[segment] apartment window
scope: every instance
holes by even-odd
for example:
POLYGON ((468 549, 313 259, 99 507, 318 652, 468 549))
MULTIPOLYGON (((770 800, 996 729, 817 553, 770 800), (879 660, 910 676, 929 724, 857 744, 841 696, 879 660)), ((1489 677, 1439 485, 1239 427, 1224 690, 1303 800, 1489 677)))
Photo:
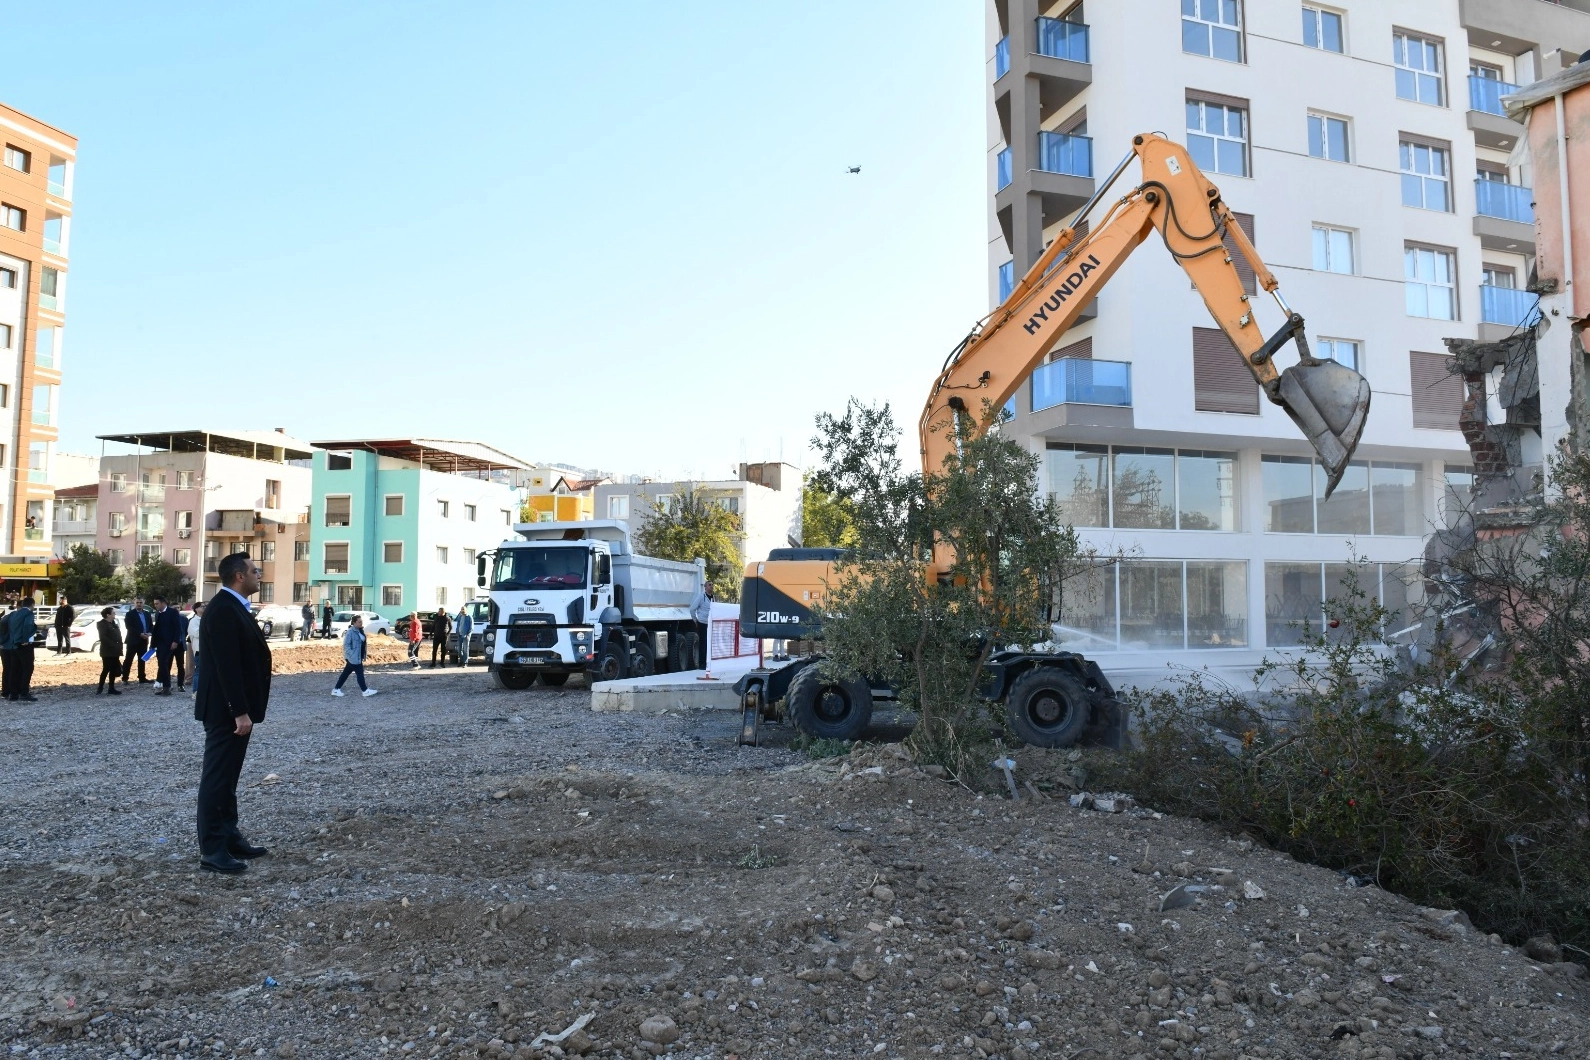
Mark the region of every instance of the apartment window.
POLYGON ((351 495, 327 495, 325 499, 325 525, 329 527, 341 527, 351 525, 351 495))
POLYGON ((182 490, 192 490, 194 487, 194 472, 190 471, 177 471, 177 489, 182 490))
POLYGON ((292 589, 294 603, 302 603, 308 601, 310 588, 309 583, 305 582, 294 582, 292 589))
POLYGON ((0 349, 10 349, 11 345, 13 330, 12 326, 8 324, 0 324, 0 349))
POLYGON ((1307 5, 1302 7, 1303 29, 1303 43, 1308 47, 1340 53, 1344 52, 1343 17, 1341 13, 1307 5))
POLYGON ((58 367, 59 343, 60 328, 52 327, 37 327, 33 354, 35 364, 40 367, 51 368, 58 367))
POLYGON ((1465 388, 1461 377, 1449 371, 1454 359, 1448 355, 1416 351, 1410 353, 1410 369, 1413 424, 1414 428, 1457 430, 1465 398, 1465 388))
POLYGON ((738 514, 740 507, 740 498, 736 496, 730 496, 717 498, 716 502, 718 506, 733 514, 738 514))
POLYGON ((111 531, 118 533, 125 531, 126 521, 126 514, 121 512, 113 512, 109 514, 109 527, 111 531))
POLYGON ((22 209, 12 205, 0 202, 0 225, 18 231, 25 231, 26 212, 22 209))
POLYGON ((1265 531, 1277 533, 1416 536, 1423 533, 1422 472, 1418 465, 1392 462, 1351 461, 1330 498, 1323 497, 1328 476, 1313 458, 1270 455, 1262 456, 1262 483, 1265 507, 1265 531))
POLYGON ((403 542, 384 542, 383 547, 383 562, 391 564, 399 564, 403 562, 403 542))
POLYGON ((1008 261, 998 266, 998 282, 999 300, 1001 304, 1009 297, 1015 286, 1014 269, 1014 261, 1008 261))
POLYGON ((1406 311, 1408 316, 1446 320, 1457 320, 1457 308, 1454 250, 1406 244, 1405 249, 1405 283, 1406 311))
POLYGON ((1316 341, 1316 356, 1333 360, 1357 371, 1361 371, 1359 355, 1360 351, 1360 342, 1352 340, 1321 338, 1316 341))
POLYGON ((29 450, 29 482, 46 483, 49 479, 49 452, 48 443, 30 443, 29 450))
POLYGON ((473 567, 476 562, 477 550, 472 548, 465 548, 463 551, 463 561, 466 566, 473 567))
POLYGON ((230 549, 233 554, 241 554, 253 558, 253 543, 245 541, 233 542, 230 549))
POLYGON ((1354 235, 1352 231, 1323 225, 1316 225, 1312 227, 1313 266, 1314 270, 1350 274, 1355 272, 1354 235))
POLYGON ((8 167, 23 173, 29 173, 31 163, 31 153, 7 143, 4 154, 4 164, 8 167))
POLYGON ((144 544, 139 546, 139 556, 140 560, 147 559, 152 559, 157 560, 161 558, 162 547, 157 544, 144 544))
POLYGON ((268 509, 276 509, 280 507, 280 499, 281 485, 280 481, 267 479, 265 483, 265 502, 264 506, 268 509))
POLYGON ((381 586, 382 594, 382 606, 398 608, 403 606, 402 597, 402 585, 388 585, 381 586))
POLYGON ((120 567, 124 565, 125 554, 123 549, 116 548, 107 550, 107 556, 111 564, 115 567, 120 567))
POLYGON ((1225 98, 1216 99, 1190 96, 1186 99, 1187 148, 1195 163, 1206 173, 1219 173, 1244 177, 1249 175, 1248 159, 1247 102, 1225 98))
POLYGON ((1512 289, 1516 287, 1517 274, 1514 268, 1486 263, 1482 269, 1482 285, 1486 286, 1512 289))
POLYGON ((1046 451, 1047 488, 1060 507, 1063 521, 1073 526, 1228 531, 1236 530, 1236 456, 1229 452, 1076 444, 1051 444, 1046 451))
POLYGON ((1245 363, 1242 356, 1223 331, 1217 328, 1193 328, 1194 410, 1257 415, 1260 411, 1258 385, 1245 363))
POLYGON ((1182 0, 1182 39, 1184 52, 1206 56, 1232 62, 1242 62, 1241 7, 1239 0, 1182 0))
POLYGON ((629 495, 613 495, 608 498, 608 507, 607 518, 614 520, 628 520, 630 516, 630 507, 631 499, 629 495))
POLYGON ((503 521, 505 525, 512 525, 512 512, 509 510, 500 510, 503 517, 503 521))
POLYGON ((190 531, 193 527, 193 510, 181 510, 176 513, 176 525, 178 530, 186 530, 190 531))
POLYGON ((385 495, 384 500, 384 512, 387 517, 401 517, 404 513, 405 497, 401 494, 395 495, 385 495))
POLYGON ((40 269, 40 289, 39 304, 41 308, 52 310, 60 310, 60 275, 58 270, 47 266, 40 269))
POLYGON ((336 602, 339 607, 348 609, 359 610, 363 608, 363 585, 337 585, 336 602))
POLYGON ((1405 32, 1394 32, 1394 59, 1397 96, 1403 99, 1435 106, 1445 106, 1443 45, 1440 41, 1405 32))
POLYGON ((446 608, 448 601, 447 587, 437 587, 435 594, 435 600, 437 608, 446 608))
POLYGON ((1452 205, 1450 159, 1448 146, 1445 142, 1409 139, 1405 134, 1400 143, 1400 161, 1403 206, 1451 213, 1452 205))
POLYGON ((464 516, 466 520, 472 522, 477 521, 477 506, 472 504, 466 504, 464 507, 464 516))
POLYGON ((476 593, 474 588, 466 586, 461 589, 461 595, 464 602, 473 601, 476 597, 476 593))
POLYGON ((65 220, 62 215, 47 211, 44 222, 42 233, 42 249, 47 253, 62 255, 64 249, 63 245, 65 234, 65 220))
POLYGON ((1309 154, 1313 157, 1344 163, 1350 162, 1349 125, 1348 119, 1322 114, 1310 113, 1308 117, 1309 154))
POLYGON ((343 453, 327 453, 327 471, 352 470, 352 454, 343 453))
POLYGON ((299 540, 294 542, 294 561, 307 561, 310 556, 310 551, 311 543, 306 540, 299 540))
POLYGON ((16 270, 8 268, 0 268, 0 288, 15 289, 17 285, 18 278, 16 270))
POLYGON ((1131 561, 1101 565, 1087 572, 1082 583, 1068 588, 1063 600, 1056 638, 1064 647, 1075 651, 1234 648, 1247 646, 1247 563, 1243 561, 1131 561))
POLYGON ((266 541, 261 543, 261 549, 260 560, 263 562, 273 562, 276 557, 276 543, 272 541, 266 541))
POLYGON ((436 561, 441 564, 447 564, 449 560, 449 549, 443 545, 436 548, 436 561))
MULTIPOLYGON (((9 386, 5 384, 0 384, 0 409, 9 408, 9 386)), ((3 465, 3 460, 0 460, 0 465, 3 465)))
POLYGON ((323 572, 327 574, 347 574, 349 570, 349 542, 326 542, 323 547, 323 572))
POLYGON ((192 552, 191 548, 174 548, 172 551, 172 562, 178 566, 190 566, 192 562, 192 552))
POLYGON ((33 388, 33 400, 32 423, 42 425, 48 425, 52 423, 52 401, 54 387, 49 385, 38 385, 33 388))
POLYGON ((1402 630, 1417 621, 1423 609, 1423 580, 1418 563, 1365 563, 1357 564, 1306 562, 1266 563, 1264 567, 1267 639, 1269 646, 1294 646, 1323 631, 1332 642, 1349 633, 1344 629, 1333 631, 1326 625, 1327 614, 1358 591, 1378 603, 1389 612, 1383 629, 1388 633, 1402 630))
POLYGON ((441 518, 449 518, 450 514, 450 502, 446 500, 437 500, 438 509, 438 513, 441 518))
POLYGON ((270 581, 266 581, 261 584, 258 595, 260 602, 266 604, 273 603, 274 599, 275 583, 270 581))
POLYGON ((110 476, 110 491, 113 493, 124 493, 127 489, 127 477, 125 473, 112 473, 110 476))

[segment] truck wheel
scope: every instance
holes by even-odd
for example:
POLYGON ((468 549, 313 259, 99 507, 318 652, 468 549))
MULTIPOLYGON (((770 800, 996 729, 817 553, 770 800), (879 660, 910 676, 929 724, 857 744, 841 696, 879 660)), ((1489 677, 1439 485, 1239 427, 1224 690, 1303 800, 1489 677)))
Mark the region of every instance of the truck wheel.
POLYGON ((686 671, 694 668, 692 657, 685 652, 685 640, 688 634, 681 632, 671 632, 668 637, 668 644, 667 661, 670 672, 677 673, 686 671))
POLYGON ((654 648, 647 638, 641 637, 635 641, 630 660, 630 677, 644 677, 653 675, 656 670, 656 660, 654 648))
POLYGON ((505 689, 518 691, 530 688, 534 683, 536 676, 535 671, 515 670, 499 670, 494 671, 494 676, 498 684, 505 689))
POLYGON ((598 657, 596 671, 594 681, 612 681, 624 679, 628 676, 628 660, 623 638, 606 639, 598 657))
POLYGON ((860 736, 870 722, 872 698, 870 689, 864 680, 854 677, 838 682, 824 678, 815 664, 801 671, 792 681, 786 694, 786 704, 790 718, 798 730, 812 737, 842 740, 851 740, 860 736))
POLYGON ((544 685, 551 687, 561 687, 567 682, 569 675, 566 673, 554 673, 548 672, 541 674, 541 678, 544 685))
POLYGON ((679 672, 695 670, 699 668, 699 636, 695 631, 680 634, 678 638, 680 646, 679 651, 681 664, 678 668, 679 672))
POLYGON ((1089 699, 1085 689, 1075 678, 1052 667, 1036 667, 1016 679, 1007 698, 1007 719, 1012 731, 1028 745, 1046 748, 1070 747, 1081 735, 1089 717, 1089 699))

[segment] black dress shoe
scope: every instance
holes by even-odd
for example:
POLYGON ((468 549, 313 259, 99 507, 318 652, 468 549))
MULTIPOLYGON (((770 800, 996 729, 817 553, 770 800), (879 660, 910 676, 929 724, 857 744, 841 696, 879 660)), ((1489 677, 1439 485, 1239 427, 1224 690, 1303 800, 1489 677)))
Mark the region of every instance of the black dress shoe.
POLYGON ((268 852, 268 848, 257 846, 242 838, 238 837, 230 842, 227 849, 228 854, 235 858, 244 859, 250 859, 265 856, 268 852))
POLYGON ((200 856, 200 870, 231 875, 241 874, 246 871, 248 867, 246 863, 233 857, 227 853, 223 852, 218 854, 200 856))

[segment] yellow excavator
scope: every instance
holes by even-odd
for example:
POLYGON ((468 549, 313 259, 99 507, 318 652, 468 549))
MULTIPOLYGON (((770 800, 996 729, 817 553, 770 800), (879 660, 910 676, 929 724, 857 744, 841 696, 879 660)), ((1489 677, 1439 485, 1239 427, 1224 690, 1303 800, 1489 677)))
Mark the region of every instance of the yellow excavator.
MULTIPOLYGON (((1316 359, 1309 351, 1302 318, 1282 298, 1278 285, 1213 185, 1199 170, 1184 147, 1154 133, 1134 136, 1132 149, 998 307, 951 352, 933 385, 919 424, 923 471, 938 471, 960 437, 979 436, 993 426, 1000 410, 1063 337, 1085 307, 1143 241, 1157 231, 1271 402, 1283 408, 1313 446, 1327 475, 1326 497, 1336 487, 1360 439, 1370 406, 1370 386, 1357 372, 1333 360, 1316 359), (1280 329, 1264 336, 1228 245, 1246 259, 1260 288, 1274 297, 1285 319, 1280 329), (1142 178, 1079 240, 1076 229, 1136 159, 1142 178), (1274 357, 1291 342, 1298 348, 1298 363, 1278 372, 1274 357), (976 394, 980 408, 971 408, 966 393, 976 394)), ((1005 652, 991 655, 985 687, 990 698, 1005 704, 1012 729, 1029 743, 1067 747, 1090 726, 1112 727, 1113 690, 1095 664, 1072 652, 1005 652)), ((786 716, 809 735, 851 739, 867 726, 873 699, 889 693, 860 678, 838 682, 822 677, 811 655, 750 673, 739 683, 744 719, 741 742, 755 742, 761 718, 786 716)), ((745 568, 739 624, 744 637, 806 640, 817 636, 820 601, 842 555, 833 549, 779 549, 745 568)), ((945 576, 952 557, 941 549, 934 558, 932 575, 945 576)))

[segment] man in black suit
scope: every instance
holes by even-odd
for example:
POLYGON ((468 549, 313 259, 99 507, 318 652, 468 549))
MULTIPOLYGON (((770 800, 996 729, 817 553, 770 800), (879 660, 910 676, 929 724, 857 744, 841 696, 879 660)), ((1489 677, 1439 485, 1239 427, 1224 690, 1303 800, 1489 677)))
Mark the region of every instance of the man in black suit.
POLYGON ((223 587, 206 606, 203 619, 203 666, 196 681, 195 718, 205 726, 205 750, 197 803, 197 822, 201 869, 230 875, 246 871, 246 860, 268 853, 244 839, 239 830, 236 790, 253 726, 264 720, 270 691, 271 654, 247 600, 260 589, 261 573, 246 553, 235 553, 222 559, 218 571, 223 587))
POLYGON ((142 597, 135 597, 133 604, 125 616, 124 622, 126 633, 126 652, 122 669, 123 685, 129 683, 133 661, 137 658, 138 676, 139 683, 148 683, 143 655, 148 649, 151 626, 148 614, 144 609, 142 597))
POLYGON ((153 636, 158 663, 157 680, 160 686, 155 694, 169 696, 171 692, 171 671, 173 661, 184 648, 185 632, 180 614, 162 597, 157 596, 152 599, 156 609, 153 620, 153 636))

